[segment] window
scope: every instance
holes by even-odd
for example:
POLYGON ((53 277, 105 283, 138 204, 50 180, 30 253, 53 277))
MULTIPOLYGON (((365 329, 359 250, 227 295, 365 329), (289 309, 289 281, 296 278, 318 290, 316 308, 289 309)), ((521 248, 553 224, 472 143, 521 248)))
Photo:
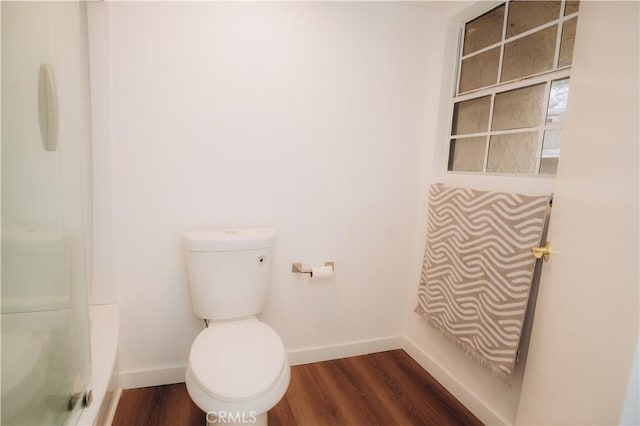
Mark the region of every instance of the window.
POLYGON ((455 172, 499 173, 535 175, 555 175, 560 151, 560 143, 568 97, 570 71, 579 5, 579 1, 525 1, 513 0, 500 5, 465 24, 459 56, 457 82, 452 105, 452 120, 449 138, 448 170, 455 172))

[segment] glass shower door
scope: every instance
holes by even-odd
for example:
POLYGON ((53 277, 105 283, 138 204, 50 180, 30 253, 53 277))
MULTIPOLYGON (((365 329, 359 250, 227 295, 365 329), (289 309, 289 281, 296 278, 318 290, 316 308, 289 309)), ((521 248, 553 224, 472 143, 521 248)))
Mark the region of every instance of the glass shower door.
POLYGON ((87 271, 85 259, 88 194, 83 194, 89 169, 90 130, 87 38, 85 4, 78 2, 3 2, 1 6, 2 65, 1 132, 2 231, 1 308, 2 321, 1 425, 50 425, 75 424, 90 386, 90 358, 87 304, 87 271))

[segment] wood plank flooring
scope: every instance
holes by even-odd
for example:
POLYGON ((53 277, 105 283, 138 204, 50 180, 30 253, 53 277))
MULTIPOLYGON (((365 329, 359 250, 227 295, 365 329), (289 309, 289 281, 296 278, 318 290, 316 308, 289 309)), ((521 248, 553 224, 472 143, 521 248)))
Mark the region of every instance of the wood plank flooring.
MULTIPOLYGON (((269 413, 269 426, 314 426, 337 425, 352 426, 389 425, 481 425, 482 423, 402 350, 384 352, 292 367, 290 385, 284 398, 269 413)), ((115 426, 205 426, 205 414, 193 404, 188 395, 184 383, 173 385, 125 390, 121 397, 113 424, 115 426)))

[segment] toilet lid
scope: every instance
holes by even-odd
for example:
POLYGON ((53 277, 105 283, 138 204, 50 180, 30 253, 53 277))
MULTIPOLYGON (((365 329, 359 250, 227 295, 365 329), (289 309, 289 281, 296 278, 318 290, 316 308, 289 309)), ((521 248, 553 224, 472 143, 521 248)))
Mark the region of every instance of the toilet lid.
POLYGON ((194 377, 206 391, 214 396, 232 400, 247 399, 268 389, 275 383, 283 368, 285 354, 281 338, 267 325, 258 321, 235 322, 212 324, 198 335, 191 348, 189 362, 194 377))

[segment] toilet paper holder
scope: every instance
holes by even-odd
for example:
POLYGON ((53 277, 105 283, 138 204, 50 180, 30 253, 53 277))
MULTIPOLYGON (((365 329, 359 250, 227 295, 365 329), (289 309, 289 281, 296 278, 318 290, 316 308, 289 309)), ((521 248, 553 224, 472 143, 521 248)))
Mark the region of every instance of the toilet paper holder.
MULTIPOLYGON (((311 268, 304 269, 302 266, 302 263, 293 263, 292 266, 292 273, 297 273, 310 274, 311 276, 312 270, 311 268)), ((324 266, 330 266, 334 271, 335 269, 335 262, 325 262, 324 266)))

